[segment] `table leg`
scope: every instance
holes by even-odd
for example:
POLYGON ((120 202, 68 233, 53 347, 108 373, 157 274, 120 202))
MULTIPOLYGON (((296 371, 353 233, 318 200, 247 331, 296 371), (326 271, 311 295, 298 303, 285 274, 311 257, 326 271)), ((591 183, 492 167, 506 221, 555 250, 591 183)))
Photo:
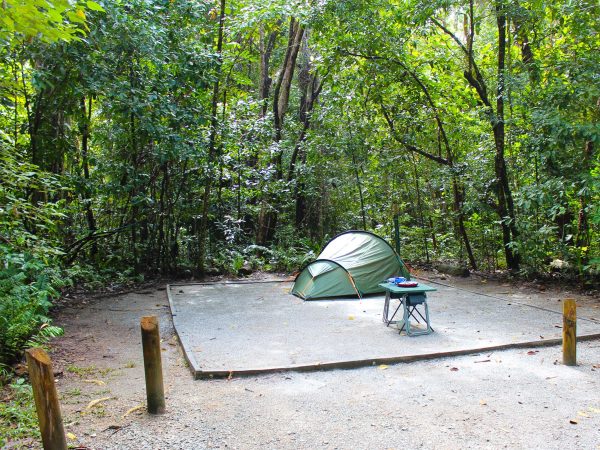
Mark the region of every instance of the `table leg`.
POLYGON ((410 336, 410 317, 408 307, 408 297, 407 295, 403 295, 401 300, 403 305, 403 324, 401 328, 400 329, 400 333, 404 327, 405 328, 406 334, 410 336))
POLYGON ((390 292, 386 290, 385 302, 384 303, 383 315, 382 319, 385 324, 389 326, 390 321, 388 318, 389 311, 390 297, 390 292))

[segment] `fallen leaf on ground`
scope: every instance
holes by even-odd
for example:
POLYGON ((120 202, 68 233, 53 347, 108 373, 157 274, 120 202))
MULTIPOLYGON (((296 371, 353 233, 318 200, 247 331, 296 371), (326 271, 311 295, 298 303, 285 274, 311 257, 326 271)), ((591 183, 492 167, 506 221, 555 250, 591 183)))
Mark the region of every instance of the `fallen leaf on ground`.
POLYGON ((572 419, 568 422, 571 424, 578 424, 578 421, 573 419, 572 419))
POLYGON ((479 404, 480 402, 480 405, 484 406, 482 405, 487 405, 487 401, 483 400, 480 400, 479 404))
POLYGON ((390 366, 383 364, 382 364, 378 366, 378 369, 383 370, 389 369, 387 368, 390 366))
POLYGON ((91 402, 87 405, 86 410, 88 410, 102 402, 106 401, 111 399, 111 397, 103 397, 105 398, 101 398, 90 401, 91 402))
POLYGON ((460 370, 456 367, 452 367, 451 369, 450 367, 450 371, 456 371, 460 370))
POLYGON ((348 320, 354 320, 355 318, 355 316, 353 315, 349 315, 348 318, 348 320))
POLYGON ((136 411, 140 410, 144 408, 144 405, 139 405, 134 407, 133 407, 126 411, 125 414, 122 415, 122 418, 124 418, 128 416, 130 414, 136 411))
POLYGON ((77 439, 76 435, 70 432, 66 433, 67 438, 70 440, 75 440, 77 439))
POLYGON ((586 412, 582 411, 578 411, 578 416, 589 418, 590 416, 586 412))
POLYGON ((101 380, 90 379, 88 380, 84 380, 85 383, 90 383, 95 384, 99 386, 102 386, 106 384, 105 382, 101 380))
POLYGON ((487 360, 474 361, 474 363, 483 363, 492 361, 489 359, 485 359, 487 360))
POLYGON ((538 353, 540 351, 535 350, 537 351, 529 351, 528 350, 527 355, 534 355, 538 353))
POLYGON ((595 368, 600 368, 600 364, 593 364, 592 367, 595 368))

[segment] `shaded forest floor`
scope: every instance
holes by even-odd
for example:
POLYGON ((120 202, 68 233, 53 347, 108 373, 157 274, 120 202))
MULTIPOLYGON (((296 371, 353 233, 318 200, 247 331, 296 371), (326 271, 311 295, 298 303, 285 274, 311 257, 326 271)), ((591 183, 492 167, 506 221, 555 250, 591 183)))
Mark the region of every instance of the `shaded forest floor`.
MULTIPOLYGON (((600 449, 600 340, 578 344, 578 366, 574 368, 561 365, 561 347, 506 351, 391 366, 309 373, 290 373, 226 380, 194 381, 186 365, 171 323, 168 304, 163 286, 146 287, 121 295, 91 297, 63 307, 56 317, 56 323, 65 328, 65 336, 55 341, 52 353, 66 428, 72 444, 95 449, 284 448, 557 448, 568 447, 600 449), (144 315, 156 315, 160 318, 167 410, 164 416, 149 417, 144 410, 145 398, 139 319, 144 315)), ((421 272, 423 276, 470 290, 549 305, 571 296, 600 319, 600 298, 529 283, 520 285, 474 277, 463 279, 421 272)))

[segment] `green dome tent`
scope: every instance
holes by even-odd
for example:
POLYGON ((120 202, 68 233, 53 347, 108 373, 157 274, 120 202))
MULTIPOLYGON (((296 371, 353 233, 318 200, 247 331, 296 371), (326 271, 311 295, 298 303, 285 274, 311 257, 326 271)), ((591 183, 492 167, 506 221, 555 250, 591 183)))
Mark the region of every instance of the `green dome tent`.
POLYGON ((384 291, 377 285, 387 278, 400 275, 409 279, 410 275, 403 262, 388 243, 380 237, 370 232, 353 230, 342 233, 334 237, 325 247, 317 259, 306 266, 296 278, 291 293, 306 300, 345 296, 361 296, 384 291))

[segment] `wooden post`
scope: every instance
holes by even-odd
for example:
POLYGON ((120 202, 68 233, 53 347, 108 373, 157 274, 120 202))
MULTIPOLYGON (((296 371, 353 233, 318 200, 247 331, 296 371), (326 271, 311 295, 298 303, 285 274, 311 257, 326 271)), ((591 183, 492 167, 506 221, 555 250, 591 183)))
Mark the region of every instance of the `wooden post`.
POLYGON ((63 425, 50 357, 42 348, 34 348, 26 350, 26 357, 28 368, 30 381, 32 385, 34 397, 43 445, 44 450, 67 450, 67 445, 63 425))
POLYGON ((565 299, 563 303, 563 364, 569 366, 576 366, 576 303, 575 299, 565 299))
POLYGON ((147 398, 147 409, 150 414, 163 414, 165 411, 165 403, 163 382, 160 341, 158 320, 156 316, 144 316, 141 320, 141 328, 145 375, 147 398))

